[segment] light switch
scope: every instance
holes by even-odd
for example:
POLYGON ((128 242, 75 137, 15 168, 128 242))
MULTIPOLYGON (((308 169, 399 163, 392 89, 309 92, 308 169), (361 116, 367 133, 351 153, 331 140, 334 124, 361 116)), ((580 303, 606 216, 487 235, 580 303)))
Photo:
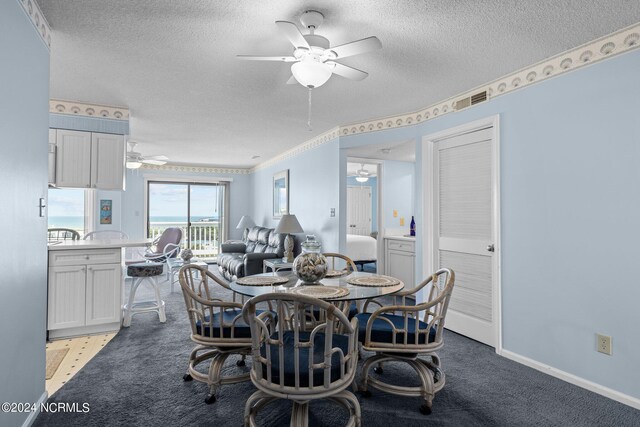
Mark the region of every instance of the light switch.
POLYGON ((398 212, 397 210, 393 210, 393 216, 394 218, 398 217, 398 212))
POLYGON ((335 217, 335 208, 331 208, 330 213, 330 217, 335 217))
POLYGON ((405 225, 405 222, 404 217, 401 217, 399 221, 401 223, 398 225, 403 226, 405 225))

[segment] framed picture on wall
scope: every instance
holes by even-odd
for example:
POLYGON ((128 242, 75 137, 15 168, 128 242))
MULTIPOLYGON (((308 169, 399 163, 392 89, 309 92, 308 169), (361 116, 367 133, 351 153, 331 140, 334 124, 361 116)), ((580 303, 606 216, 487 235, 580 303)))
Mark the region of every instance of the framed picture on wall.
POLYGON ((112 224, 112 200, 100 200, 100 224, 112 224))
POLYGON ((273 218, 281 218, 283 214, 288 214, 289 210, 289 170, 285 170, 274 174, 273 179, 273 218))

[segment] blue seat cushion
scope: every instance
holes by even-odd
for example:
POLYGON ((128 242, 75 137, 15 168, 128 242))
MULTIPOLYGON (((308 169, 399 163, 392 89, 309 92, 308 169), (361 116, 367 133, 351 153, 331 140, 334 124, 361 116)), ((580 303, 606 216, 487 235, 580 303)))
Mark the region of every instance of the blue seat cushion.
MULTIPOLYGON (((234 309, 232 310, 224 310, 222 317, 223 324, 222 331, 222 338, 249 338, 251 337, 251 333, 250 326, 246 324, 242 316, 242 309, 234 309), (238 320, 233 324, 234 319, 239 316, 238 320), (233 330, 233 337, 232 336, 232 328, 233 330)), ((196 321, 196 330, 198 334, 208 337, 220 338, 220 320, 221 316, 219 311, 216 311, 213 315, 213 320, 210 324, 210 316, 205 317, 205 324, 203 329, 201 320, 196 321)), ((266 310, 256 310, 257 316, 266 310)), ((276 315, 272 312, 274 319, 276 315)))
MULTIPOLYGON (((386 321, 380 318, 384 317, 392 322, 396 329, 404 329, 404 316, 389 314, 382 314, 374 320, 371 331, 371 341, 389 343, 393 342, 393 330, 390 324, 386 321)), ((371 313, 361 313, 356 315, 359 323, 358 340, 363 343, 365 342, 366 329, 371 313)), ((409 319, 407 327, 409 333, 407 339, 407 344, 416 344, 415 340, 416 336, 415 332, 415 319, 409 319)), ((433 326, 429 331, 428 338, 429 343, 435 341, 436 330, 433 326)), ((396 333, 396 343, 404 343, 404 333, 396 333)), ((425 344, 426 334, 421 333, 418 340, 418 344, 425 344)), ((419 330, 426 330, 429 326, 425 323, 419 320, 419 330)))
POLYGON ((127 275, 131 277, 149 277, 161 275, 163 272, 163 264, 156 262, 146 262, 142 263, 131 264, 127 266, 127 275))
MULTIPOLYGON (((309 387, 309 358, 312 357, 313 363, 322 363, 324 359, 325 333, 317 333, 312 347, 299 347, 300 387, 309 387)), ((295 353, 294 348, 295 342, 294 331, 285 331, 283 335, 284 375, 284 386, 295 386, 295 353)), ((280 359, 279 348, 278 344, 270 344, 270 351, 272 383, 279 384, 281 374, 279 364, 280 359)), ((333 333, 332 348, 340 348, 345 356, 348 354, 348 336, 333 333)), ((340 378, 340 357, 338 353, 333 353, 331 360, 331 366, 330 377, 332 383, 340 378)), ((313 386, 324 385, 324 369, 318 368, 313 370, 313 386)), ((299 331, 299 342, 308 342, 310 336, 309 332, 299 331)), ((266 342, 261 349, 261 355, 266 358, 266 342)), ((267 379, 267 366, 263 364, 263 377, 267 379)), ((272 339, 278 339, 278 332, 271 335, 272 339)))

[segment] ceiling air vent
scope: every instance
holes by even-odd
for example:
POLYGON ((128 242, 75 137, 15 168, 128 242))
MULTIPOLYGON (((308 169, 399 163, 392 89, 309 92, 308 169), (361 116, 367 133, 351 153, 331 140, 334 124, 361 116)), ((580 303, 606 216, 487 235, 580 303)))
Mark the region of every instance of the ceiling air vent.
POLYGON ((454 109, 457 111, 479 103, 487 100, 487 92, 483 91, 466 98, 456 101, 454 109))

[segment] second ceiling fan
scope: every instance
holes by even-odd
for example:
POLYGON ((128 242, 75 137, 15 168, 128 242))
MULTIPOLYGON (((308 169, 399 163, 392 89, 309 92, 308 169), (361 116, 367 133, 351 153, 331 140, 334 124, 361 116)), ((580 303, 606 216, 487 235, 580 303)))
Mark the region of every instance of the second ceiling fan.
POLYGON ((286 83, 293 84, 298 83, 310 89, 319 87, 328 81, 333 73, 349 79, 359 81, 367 77, 368 73, 346 65, 335 62, 341 59, 382 48, 380 40, 374 36, 337 46, 331 47, 328 39, 315 33, 318 27, 322 24, 324 17, 319 11, 310 10, 303 13, 300 19, 303 26, 309 30, 309 34, 303 35, 294 23, 286 21, 276 21, 276 24, 294 47, 293 56, 267 56, 237 55, 239 59, 250 60, 291 62, 292 77, 286 83))

